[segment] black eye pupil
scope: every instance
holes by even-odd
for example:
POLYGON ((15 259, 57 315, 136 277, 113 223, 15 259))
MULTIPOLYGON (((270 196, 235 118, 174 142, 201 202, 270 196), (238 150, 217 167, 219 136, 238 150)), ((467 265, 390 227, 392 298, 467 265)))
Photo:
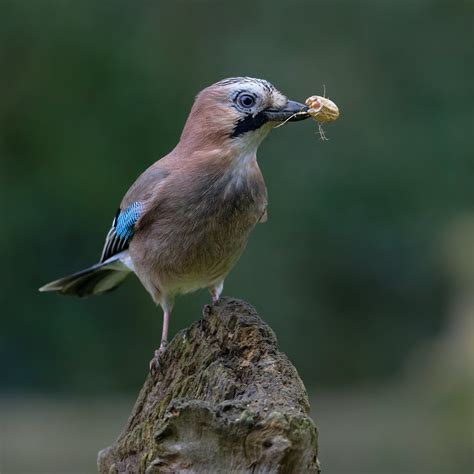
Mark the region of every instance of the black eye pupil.
POLYGON ((247 107, 251 107, 254 103, 254 99, 252 96, 248 95, 242 95, 240 98, 240 102, 242 106, 247 107))

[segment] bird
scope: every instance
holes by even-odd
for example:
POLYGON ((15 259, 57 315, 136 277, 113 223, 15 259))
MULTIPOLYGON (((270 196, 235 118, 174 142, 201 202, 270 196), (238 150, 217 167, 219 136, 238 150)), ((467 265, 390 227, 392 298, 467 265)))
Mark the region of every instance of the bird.
POLYGON ((140 175, 125 194, 116 213, 105 241, 99 262, 90 267, 42 286, 39 291, 81 296, 98 295, 115 289, 133 272, 163 312, 162 334, 160 344, 150 363, 150 369, 157 368, 167 345, 170 317, 176 296, 206 288, 210 291, 213 305, 218 302, 223 289, 225 279, 243 252, 250 233, 257 224, 267 221, 267 189, 256 158, 257 149, 263 140, 274 127, 286 121, 297 121, 309 118, 306 105, 290 100, 266 80, 248 77, 232 77, 217 82, 203 89, 196 97, 177 144, 171 152, 154 163, 140 175))

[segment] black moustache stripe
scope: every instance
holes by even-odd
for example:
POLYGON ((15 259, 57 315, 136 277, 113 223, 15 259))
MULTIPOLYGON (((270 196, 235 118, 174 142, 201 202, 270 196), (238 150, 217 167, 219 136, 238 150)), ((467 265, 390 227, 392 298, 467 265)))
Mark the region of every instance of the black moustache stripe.
POLYGON ((265 124, 269 120, 263 112, 260 112, 254 116, 250 114, 247 115, 243 118, 238 121, 235 126, 231 135, 232 139, 233 138, 237 137, 247 132, 251 131, 256 130, 265 124))

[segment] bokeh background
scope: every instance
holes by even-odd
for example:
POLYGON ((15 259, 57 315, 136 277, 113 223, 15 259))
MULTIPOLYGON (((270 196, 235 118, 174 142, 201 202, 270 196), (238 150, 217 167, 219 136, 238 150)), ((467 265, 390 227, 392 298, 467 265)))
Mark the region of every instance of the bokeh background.
MULTIPOLYGON (((250 301, 275 330, 282 348, 296 365, 311 395, 313 415, 320 429, 320 459, 325 474, 380 474, 469 473, 473 471, 474 323, 474 145, 474 52, 473 43, 474 5, 471 0, 253 1, 105 1, 3 0, 0 4, 0 196, 3 209, 0 230, 1 291, 0 296, 0 473, 94 473, 97 451, 111 443, 122 428, 147 371, 148 362, 159 341, 162 314, 133 277, 114 294, 83 300, 36 292, 40 284, 95 263, 121 197, 138 174, 175 145, 195 94, 206 85, 228 76, 245 75, 266 78, 295 101, 324 91, 339 104, 342 114, 338 123, 325 127, 329 142, 320 141, 315 123, 308 121, 279 128, 260 146, 259 159, 269 190, 269 221, 255 230, 243 257, 226 282, 224 293, 250 301)), ((199 318, 208 296, 203 292, 178 299, 171 323, 172 334, 199 318)))

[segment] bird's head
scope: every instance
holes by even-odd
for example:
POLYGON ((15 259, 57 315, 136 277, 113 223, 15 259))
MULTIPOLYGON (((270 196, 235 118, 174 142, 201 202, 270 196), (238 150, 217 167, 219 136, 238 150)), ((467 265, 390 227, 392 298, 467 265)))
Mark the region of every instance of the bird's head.
POLYGON ((254 151, 272 128, 286 120, 293 121, 305 119, 309 115, 301 114, 294 117, 295 113, 308 111, 308 106, 289 100, 270 83, 264 80, 246 77, 237 77, 222 80, 201 91, 196 98, 182 134, 181 141, 187 142, 192 141, 194 146, 202 146, 216 148, 226 147, 238 151, 254 151))

